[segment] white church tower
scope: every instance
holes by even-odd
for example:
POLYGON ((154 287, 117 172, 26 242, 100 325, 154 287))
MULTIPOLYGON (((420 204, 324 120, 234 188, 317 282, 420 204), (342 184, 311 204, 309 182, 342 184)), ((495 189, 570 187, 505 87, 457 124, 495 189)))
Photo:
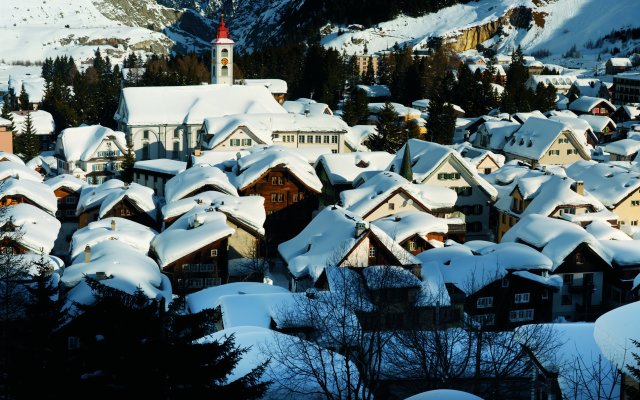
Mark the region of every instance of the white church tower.
POLYGON ((212 43, 213 45, 211 51, 211 84, 222 84, 233 85, 233 48, 234 42, 229 36, 229 30, 226 26, 224 20, 224 16, 223 14, 217 31, 216 39, 212 43))

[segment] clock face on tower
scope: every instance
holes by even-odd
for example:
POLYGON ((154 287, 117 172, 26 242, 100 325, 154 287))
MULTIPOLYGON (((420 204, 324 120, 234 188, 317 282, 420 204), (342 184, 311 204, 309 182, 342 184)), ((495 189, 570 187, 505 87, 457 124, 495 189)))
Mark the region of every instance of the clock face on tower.
POLYGON ((228 63, 228 59, 226 58, 222 58, 221 60, 221 64, 223 65, 227 65, 228 63))

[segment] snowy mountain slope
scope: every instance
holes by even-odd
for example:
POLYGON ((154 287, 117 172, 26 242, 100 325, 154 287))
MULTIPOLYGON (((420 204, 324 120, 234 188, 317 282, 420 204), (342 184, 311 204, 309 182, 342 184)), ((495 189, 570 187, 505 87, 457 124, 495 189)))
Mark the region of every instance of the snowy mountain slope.
POLYGON ((447 41, 454 41, 463 34, 478 27, 485 27, 492 22, 499 22, 500 29, 494 29, 494 38, 489 42, 497 51, 508 52, 519 44, 528 52, 544 49, 557 54, 567 51, 574 43, 579 48, 590 40, 595 41, 615 29, 640 26, 640 0, 618 0, 614 2, 607 0, 479 0, 481 1, 456 5, 418 18, 402 17, 379 24, 375 27, 360 31, 350 31, 339 35, 337 27, 333 27, 332 32, 322 38, 322 44, 327 47, 334 47, 352 54, 363 53, 365 43, 370 53, 387 49, 397 43, 401 45, 409 45, 417 49, 425 47, 430 38, 437 37, 443 38, 447 41), (513 27, 509 21, 509 14, 518 7, 525 7, 532 11, 532 17, 527 29, 513 27))

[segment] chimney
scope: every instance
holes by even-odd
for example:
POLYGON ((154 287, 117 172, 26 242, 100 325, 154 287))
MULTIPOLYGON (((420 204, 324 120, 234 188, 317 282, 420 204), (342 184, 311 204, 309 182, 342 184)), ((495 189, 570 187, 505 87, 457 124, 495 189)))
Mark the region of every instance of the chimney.
POLYGON ((199 157, 201 156, 201 150, 200 148, 196 148, 194 151, 194 156, 199 157))
POLYGON ((116 230, 116 223, 115 219, 112 219, 111 222, 110 227, 111 225, 111 230, 114 231, 116 230))
POLYGON ((84 251, 85 257, 85 263, 89 263, 91 260, 91 247, 88 245, 87 244, 84 251))
POLYGON ((582 181, 576 181, 574 185, 574 191, 578 194, 584 196, 584 182, 582 181))
POLYGON ((401 217, 398 215, 396 215, 394 219, 397 223, 398 222, 401 221, 401 217))
POLYGON ((101 281, 107 279, 107 276, 105 272, 99 271, 97 272, 96 273, 96 279, 97 281, 101 281))
POLYGON ((356 228, 355 237, 357 238, 361 236, 365 231, 366 230, 366 226, 364 222, 357 222, 356 224, 356 228))

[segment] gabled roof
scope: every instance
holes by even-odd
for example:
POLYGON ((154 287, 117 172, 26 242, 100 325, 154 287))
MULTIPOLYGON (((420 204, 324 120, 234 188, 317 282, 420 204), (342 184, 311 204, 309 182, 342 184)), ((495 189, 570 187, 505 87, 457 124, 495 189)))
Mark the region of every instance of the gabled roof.
POLYGON ((623 139, 613 142, 608 143, 605 147, 606 152, 623 156, 630 156, 636 153, 640 150, 640 140, 631 139, 627 138, 628 139, 623 139))
POLYGON ((108 240, 117 240, 125 244, 130 246, 144 254, 148 253, 151 240, 157 235, 157 231, 136 222, 122 218, 114 217, 91 222, 86 226, 78 230, 73 234, 70 246, 70 257, 73 259, 85 251, 86 246, 94 247, 98 243, 108 240))
POLYGON ((53 248, 61 226, 60 222, 56 218, 37 207, 24 203, 3 208, 0 218, 0 227, 10 222, 16 228, 17 236, 12 233, 8 236, 16 241, 30 251, 39 254, 49 254, 53 248))
POLYGON ((535 110, 531 112, 523 112, 513 113, 512 118, 523 123, 528 119, 532 117, 541 118, 546 118, 546 117, 543 113, 538 110, 535 110))
POLYGON ((616 57, 612 57, 606 62, 608 63, 615 67, 631 67, 632 65, 631 60, 628 58, 616 57))
POLYGON ((77 215, 88 210, 99 207, 99 217, 102 218, 118 203, 126 198, 134 204, 141 210, 154 220, 156 219, 156 200, 153 189, 135 183, 127 184, 117 179, 111 179, 100 185, 96 186, 87 186, 82 189, 76 212, 77 215))
POLYGON ((475 183, 492 199, 496 199, 497 191, 487 181, 480 177, 475 168, 462 158, 460 154, 449 147, 416 139, 410 139, 396 154, 393 160, 387 169, 393 171, 399 172, 401 169, 402 158, 404 153, 404 146, 410 146, 411 163, 414 181, 423 182, 432 176, 440 166, 449 160, 454 168, 467 180, 475 183))
POLYGON ((185 300, 188 312, 194 314, 206 309, 216 309, 220 304, 222 297, 233 295, 273 294, 276 293, 290 293, 287 289, 277 286, 255 282, 235 282, 207 288, 190 294, 186 296, 185 300))
POLYGON ((23 180, 28 180, 36 182, 42 182, 43 178, 40 174, 36 172, 22 163, 11 161, 0 162, 0 181, 4 180, 10 177, 17 178, 23 180))
POLYGON ((304 185, 309 189, 317 193, 321 191, 322 185, 313 168, 306 159, 295 152, 280 146, 271 146, 264 149, 257 149, 248 155, 239 159, 234 169, 234 174, 230 174, 230 179, 239 191, 246 189, 254 183, 271 169, 277 167, 281 166, 298 179, 304 185))
POLYGON ((54 191, 60 188, 66 188, 73 192, 77 192, 87 185, 87 182, 68 174, 62 174, 49 179, 44 182, 47 185, 54 191))
POLYGON ((617 206, 621 201, 640 188, 640 174, 612 164, 583 161, 577 161, 571 165, 566 169, 567 175, 575 180, 583 181, 587 190, 594 196, 610 209, 617 206))
POLYGON ((284 109, 291 114, 297 114, 314 116, 321 115, 333 115, 333 112, 330 108, 326 103, 319 103, 314 101, 312 102, 301 99, 297 100, 291 101, 285 101, 283 104, 284 109))
POLYGON ((489 150, 476 148, 471 143, 467 142, 462 143, 450 146, 457 151, 464 159, 477 168, 480 163, 487 157, 491 159, 499 168, 504 164, 505 160, 505 156, 501 154, 497 154, 489 150))
POLYGON ((200 206, 206 206, 223 213, 229 218, 234 219, 247 226, 252 228, 260 234, 264 235, 264 230, 263 225, 266 219, 266 213, 264 207, 264 197, 260 196, 248 196, 238 197, 219 192, 211 191, 201 193, 189 198, 185 198, 167 204, 162 207, 162 212, 164 220, 181 216, 193 209, 200 206))
POLYGON ((377 151, 375 152, 358 152, 329 154, 321 155, 316 162, 315 167, 322 166, 327 174, 329 181, 332 185, 337 185, 350 184, 355 180, 357 176, 366 171, 383 171, 389 164, 395 155, 382 151, 377 151))
POLYGON ((592 108, 601 103, 607 106, 611 111, 615 111, 616 107, 608 100, 596 97, 582 96, 569 104, 569 110, 576 111, 586 113, 590 112, 592 108))
POLYGON ((186 170, 187 163, 183 161, 168 159, 155 159, 153 160, 146 160, 136 161, 134 165, 134 169, 139 170, 155 172, 168 175, 176 175, 186 170))
MULTIPOLYGON (((29 111, 32 120, 32 124, 36 135, 52 135, 55 131, 55 123, 52 114, 43 110, 29 111)), ((13 120, 17 132, 20 133, 23 131, 26 120, 27 112, 12 112, 13 120)))
POLYGON ((179 125, 183 124, 196 125, 202 124, 204 118, 244 113, 287 113, 273 97, 267 88, 261 85, 256 86, 234 85, 198 85, 192 86, 127 87, 122 90, 120 106, 114 117, 115 120, 127 125, 153 125, 164 124, 179 125))
POLYGON ((616 129, 616 125, 614 121, 610 117, 606 116, 596 115, 582 114, 578 118, 586 121, 591 127, 595 132, 603 132, 607 126, 611 126, 612 130, 616 129))
POLYGON ((569 126, 563 123, 552 120, 531 117, 513 134, 509 142, 507 142, 504 148, 505 153, 509 153, 532 160, 537 160, 541 159, 556 140, 560 134, 565 133, 584 158, 590 158, 589 154, 584 146, 584 139, 580 140, 569 126))
POLYGON ((248 79, 246 78, 242 80, 243 84, 247 86, 262 86, 268 89, 270 93, 275 94, 280 94, 287 93, 288 89, 287 82, 281 79, 248 79))
MULTIPOLYGON (((395 112, 399 116, 403 116, 412 115, 417 116, 421 115, 421 111, 413 108, 407 107, 399 103, 389 103, 391 107, 395 112)), ((375 114, 379 113, 385 107, 386 103, 368 103, 368 109, 370 113, 375 114)))
POLYGON ((57 209, 57 199, 52 189, 43 183, 22 179, 9 178, 0 183, 0 199, 9 196, 23 196, 31 201, 35 205, 54 216, 57 209))
POLYGON ((190 254, 207 245, 232 235, 235 231, 226 224, 226 216, 222 213, 214 210, 207 206, 197 206, 186 213, 177 220, 168 228, 153 239, 151 243, 152 248, 157 257, 159 266, 163 268, 167 266, 180 258, 190 254))
POLYGON ((395 173, 388 171, 383 171, 376 174, 358 187, 354 189, 344 191, 340 193, 340 205, 347 210, 365 218, 373 211, 386 201, 395 193, 401 191, 411 196, 416 203, 427 210, 446 209, 450 209, 455 205, 457 198, 457 194, 451 189, 442 186, 418 184, 411 183, 401 176, 395 173))
POLYGON ((520 128, 521 124, 515 121, 493 120, 489 120, 481 125, 478 130, 482 130, 488 134, 489 138, 489 149, 502 151, 507 141, 516 130, 520 128))
MULTIPOLYGON (((3 151, 0 151, 0 160, 5 159, 4 161, 9 161, 14 162, 18 164, 25 165, 24 161, 19 157, 15 154, 3 151)), ((0 126, 2 126, 1 123, 0 121, 0 126)))
POLYGON ((603 88, 607 90, 606 86, 601 80, 597 79, 576 79, 572 86, 576 88, 581 96, 586 96, 597 97, 600 93, 603 88))
POLYGON ((113 140, 117 147, 112 150, 117 150, 124 151, 126 147, 126 143, 125 134, 100 125, 85 126, 68 128, 60 133, 56 146, 56 154, 63 155, 66 161, 87 161, 92 157, 102 142, 109 139, 113 140))
POLYGON ((401 243, 407 239, 417 234, 426 240, 429 233, 442 233, 446 234, 448 231, 448 224, 446 219, 437 217, 425 212, 405 211, 373 221, 372 224, 379 228, 395 241, 401 243))
POLYGON ((224 172, 218 168, 207 164, 198 164, 178 174, 166 182, 165 187, 165 196, 167 203, 179 200, 193 192, 205 186, 211 186, 221 192, 234 196, 238 196, 236 189, 229 180, 228 176, 224 172))
POLYGON ((390 97, 391 93, 387 85, 368 85, 360 84, 356 86, 358 90, 364 90, 368 98, 385 97, 390 97))

